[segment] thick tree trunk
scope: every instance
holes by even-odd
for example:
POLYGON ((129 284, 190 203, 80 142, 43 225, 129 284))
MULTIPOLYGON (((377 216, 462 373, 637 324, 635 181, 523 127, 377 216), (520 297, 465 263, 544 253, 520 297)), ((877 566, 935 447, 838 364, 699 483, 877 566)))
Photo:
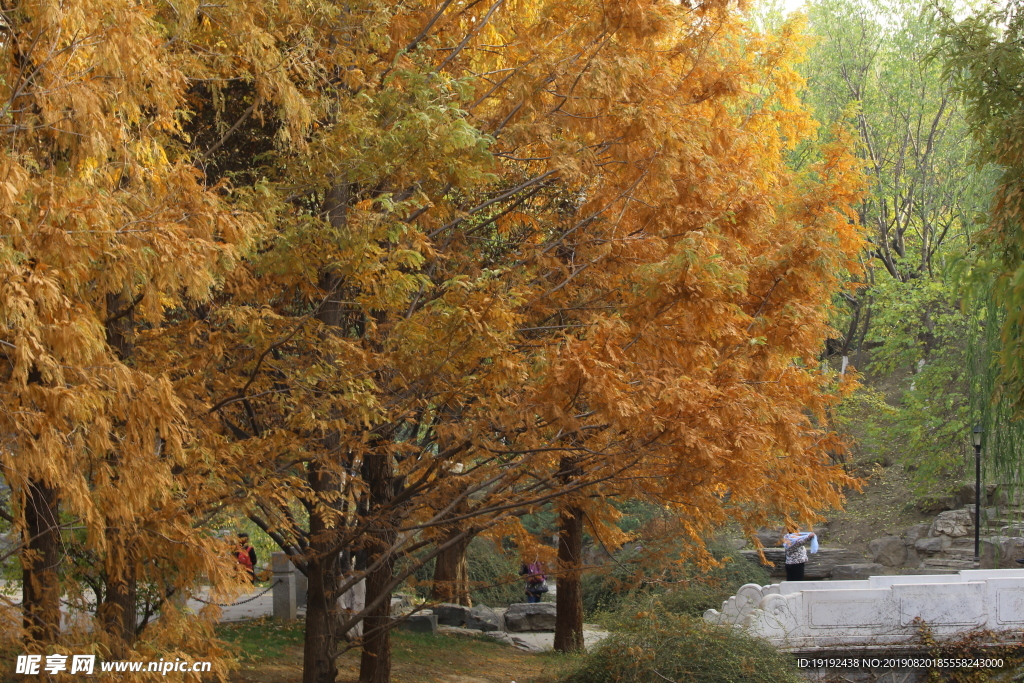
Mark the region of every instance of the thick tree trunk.
MULTIPOLYGON (((303 664, 303 683, 334 683, 338 673, 335 660, 340 636, 339 629, 339 580, 341 575, 340 554, 336 548, 334 525, 315 509, 310 515, 310 541, 307 556, 307 577, 308 581, 303 664)), ((335 491, 338 487, 337 476, 324 471, 315 465, 311 465, 309 475, 311 487, 317 492, 335 491)))
POLYGON ((126 657, 135 640, 138 608, 137 601, 137 581, 135 571, 135 559, 127 541, 116 527, 107 531, 107 554, 105 566, 106 580, 106 592, 102 603, 99 608, 99 615, 103 628, 111 637, 113 645, 113 654, 118 657, 126 657))
MULTIPOLYGON (((369 567, 383 559, 379 566, 368 574, 366 581, 366 605, 372 604, 379 599, 379 604, 363 619, 363 645, 361 661, 359 683, 390 683, 391 678, 390 607, 391 598, 389 585, 392 579, 395 558, 391 548, 396 536, 387 518, 381 517, 376 519, 371 527, 367 561, 369 567)), ((363 475, 370 492, 369 515, 375 515, 379 509, 394 497, 394 481, 390 455, 386 453, 370 454, 365 457, 363 475)))
MULTIPOLYGON (((394 561, 392 556, 368 575, 366 585, 366 603, 370 604, 383 594, 383 600, 363 619, 363 644, 360 671, 359 683, 390 683, 391 677, 390 609, 391 595, 387 588, 393 576, 394 561)), ((375 555, 370 559, 371 563, 376 561, 379 553, 390 551, 390 543, 385 536, 378 540, 375 555)))
MULTIPOLYGON (((437 555, 432 587, 431 600, 459 604, 468 607, 472 607, 472 601, 470 595, 467 552, 471 537, 467 537, 461 541, 442 551, 437 555)), ((461 533, 455 530, 452 535, 461 533)))
POLYGON ((23 618, 28 640, 43 643, 56 642, 60 632, 60 586, 58 572, 61 555, 60 550, 59 509, 56 489, 38 481, 28 483, 25 506, 25 549, 21 558, 23 570, 23 618))
POLYGON ((581 581, 583 526, 583 511, 576 507, 569 507, 562 511, 560 522, 556 605, 557 609, 554 642, 554 650, 561 652, 575 652, 583 650, 583 615, 581 581))

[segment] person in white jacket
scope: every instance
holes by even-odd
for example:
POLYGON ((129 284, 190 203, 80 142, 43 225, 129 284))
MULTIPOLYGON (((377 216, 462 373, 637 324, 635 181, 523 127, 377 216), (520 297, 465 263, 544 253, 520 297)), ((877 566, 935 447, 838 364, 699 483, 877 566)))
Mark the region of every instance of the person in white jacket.
POLYGON ((818 547, 816 535, 812 532, 800 532, 793 528, 783 538, 783 544, 785 551, 786 581, 803 581, 805 566, 808 559, 808 545, 812 553, 817 552, 818 547))

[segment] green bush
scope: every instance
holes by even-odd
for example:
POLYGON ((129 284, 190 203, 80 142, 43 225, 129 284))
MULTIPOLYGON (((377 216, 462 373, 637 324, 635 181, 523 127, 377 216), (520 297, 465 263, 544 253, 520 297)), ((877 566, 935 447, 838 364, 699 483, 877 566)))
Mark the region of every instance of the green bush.
MULTIPOLYGON (((474 604, 484 604, 490 606, 506 606, 512 603, 525 601, 524 582, 518 575, 519 563, 515 555, 504 552, 488 539, 474 537, 467 550, 467 559, 471 589, 470 594, 474 604)), ((415 571, 412 582, 415 594, 424 599, 430 596, 435 565, 435 560, 432 559, 415 571)))
POLYGON ((705 574, 694 572, 682 583, 669 587, 660 599, 665 609, 673 613, 697 617, 710 608, 719 609, 723 601, 734 595, 741 586, 750 583, 765 585, 771 582, 770 575, 763 567, 747 560, 740 554, 725 553, 715 558, 726 562, 723 566, 714 569, 705 574))
POLYGON ((647 597, 624 604, 612 627, 614 632, 557 679, 557 683, 663 683, 667 680, 694 683, 800 683, 801 679, 791 658, 779 652, 766 642, 750 637, 737 629, 709 624, 701 619, 668 612, 656 597, 647 597))
POLYGON ((732 596, 739 587, 747 583, 766 584, 770 582, 769 574, 760 566, 748 561, 739 553, 718 548, 711 548, 712 555, 724 564, 703 573, 693 562, 673 563, 657 571, 645 566, 645 558, 634 549, 625 549, 618 554, 607 572, 591 572, 583 576, 582 585, 584 611, 589 619, 600 613, 617 611, 625 602, 647 595, 657 595, 665 608, 675 613, 698 616, 710 608, 719 608, 722 602, 732 596))
POLYGON ((502 606, 525 601, 524 580, 518 575, 520 564, 517 556, 503 551, 490 540, 482 538, 474 538, 469 545, 467 557, 472 599, 474 604, 484 604, 490 606, 502 606))

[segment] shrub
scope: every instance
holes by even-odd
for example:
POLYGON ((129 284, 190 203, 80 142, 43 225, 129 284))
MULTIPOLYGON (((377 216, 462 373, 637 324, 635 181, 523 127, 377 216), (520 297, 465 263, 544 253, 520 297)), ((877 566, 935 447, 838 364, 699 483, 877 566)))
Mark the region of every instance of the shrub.
POLYGON ((625 604, 612 626, 614 632, 557 679, 557 683, 663 683, 667 680, 693 683, 798 683, 802 681, 792 659, 765 642, 749 636, 737 629, 710 624, 698 618, 667 612, 658 599, 650 596, 625 604))
POLYGON ((723 566, 711 570, 705 574, 694 572, 682 583, 669 587, 660 600, 665 609, 673 613, 699 617, 709 608, 719 609, 723 601, 734 595, 741 586, 750 583, 765 585, 771 582, 770 575, 763 567, 747 560, 740 554, 724 553, 715 557, 725 562, 723 566))
POLYGON ((583 601, 585 614, 590 618, 599 613, 617 611, 624 602, 646 595, 659 595, 664 608, 675 613, 699 616, 706 609, 720 607, 721 603, 733 595, 739 587, 747 583, 763 585, 771 581, 765 569, 747 560, 739 553, 719 548, 711 548, 712 555, 724 565, 702 572, 693 562, 673 563, 656 572, 645 567, 641 554, 630 548, 617 554, 610 571, 586 573, 582 580, 583 601))
POLYGON ((478 537, 473 539, 468 547, 467 557, 472 599, 475 604, 485 604, 489 606, 502 606, 525 601, 524 581, 518 574, 520 565, 517 556, 503 551, 490 540, 478 537))
MULTIPOLYGON (((519 564, 516 556, 503 551, 490 540, 477 537, 470 542, 467 551, 467 560, 471 590, 470 594, 474 604, 484 604, 490 606, 505 606, 512 603, 524 601, 523 580, 518 576, 519 564)), ((430 596, 436 560, 432 559, 414 572, 412 584, 415 594, 425 600, 430 596)))

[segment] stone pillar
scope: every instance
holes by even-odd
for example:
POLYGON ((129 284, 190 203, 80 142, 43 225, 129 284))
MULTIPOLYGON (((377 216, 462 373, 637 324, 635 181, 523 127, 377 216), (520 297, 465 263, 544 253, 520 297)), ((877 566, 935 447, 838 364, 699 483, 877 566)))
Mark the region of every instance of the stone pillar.
POLYGON ((296 582, 296 591, 297 607, 307 607, 308 578, 304 574, 296 570, 294 574, 296 582))
POLYGON ((273 584, 273 615, 275 619, 286 620, 295 620, 297 615, 296 582, 296 571, 286 553, 276 551, 272 554, 273 584))

